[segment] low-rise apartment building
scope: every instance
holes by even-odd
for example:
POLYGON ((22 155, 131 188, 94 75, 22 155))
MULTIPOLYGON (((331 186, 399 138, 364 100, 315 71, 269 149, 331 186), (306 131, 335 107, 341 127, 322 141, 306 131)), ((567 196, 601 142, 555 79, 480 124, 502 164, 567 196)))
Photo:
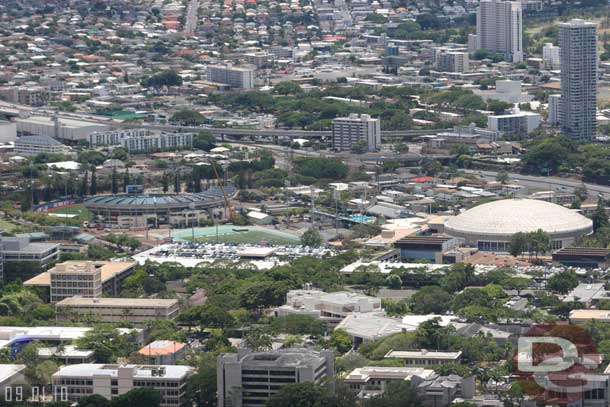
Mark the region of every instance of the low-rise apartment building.
POLYGON ((83 397, 95 394, 102 396, 109 400, 126 393, 133 389, 144 388, 158 391, 161 396, 161 407, 175 407, 184 405, 187 380, 193 373, 193 368, 188 366, 167 365, 161 366, 94 364, 76 364, 62 367, 52 376, 53 391, 59 401, 67 396, 68 401, 76 402, 83 397))
POLYGON ((217 363, 218 407, 252 407, 264 405, 266 401, 282 387, 290 384, 303 383, 312 383, 321 384, 330 381, 331 387, 334 374, 334 356, 332 351, 328 350, 317 352, 307 349, 287 349, 278 351, 253 353, 225 354, 218 356, 217 363))
POLYGON ((56 319, 59 321, 71 321, 75 322, 94 321, 111 323, 115 323, 123 321, 137 325, 142 325, 151 320, 174 320, 179 312, 179 304, 177 300, 173 299, 152 299, 130 298, 89 298, 77 296, 64 299, 56 304, 56 319))
POLYGON ((292 290, 288 292, 286 304, 275 309, 276 316, 284 316, 292 314, 309 315, 333 325, 337 324, 350 313, 357 312, 361 313, 378 311, 382 310, 380 298, 370 297, 362 294, 349 292, 339 292, 327 293, 317 290, 292 290))

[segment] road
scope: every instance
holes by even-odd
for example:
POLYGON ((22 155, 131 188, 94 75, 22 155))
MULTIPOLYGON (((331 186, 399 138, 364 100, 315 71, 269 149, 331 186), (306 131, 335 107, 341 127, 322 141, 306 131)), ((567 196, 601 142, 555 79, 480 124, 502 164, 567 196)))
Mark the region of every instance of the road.
POLYGON ((185 17, 185 21, 184 32, 188 34, 194 33, 197 26, 198 20, 198 12, 200 4, 198 0, 190 0, 188 4, 186 13, 185 17))
MULTIPOLYGON (((525 175, 513 173, 508 173, 511 182, 525 186, 529 188, 534 188, 544 190, 554 190, 570 192, 585 185, 590 195, 602 195, 606 199, 610 199, 610 186, 606 186, 581 182, 571 179, 553 177, 535 176, 525 175)), ((465 172, 476 175, 486 180, 495 180, 498 172, 490 171, 465 170, 465 172)))

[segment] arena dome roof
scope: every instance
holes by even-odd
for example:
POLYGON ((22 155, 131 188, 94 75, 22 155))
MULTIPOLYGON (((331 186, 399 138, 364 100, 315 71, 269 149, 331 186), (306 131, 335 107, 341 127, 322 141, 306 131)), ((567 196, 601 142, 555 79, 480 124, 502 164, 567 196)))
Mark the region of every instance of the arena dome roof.
POLYGON ((540 200, 526 199, 506 199, 483 204, 470 209, 455 217, 448 219, 445 224, 445 232, 450 235, 460 236, 464 234, 486 236, 509 236, 519 232, 530 232, 541 229, 550 234, 588 233, 592 232, 592 221, 579 213, 559 205, 540 200))

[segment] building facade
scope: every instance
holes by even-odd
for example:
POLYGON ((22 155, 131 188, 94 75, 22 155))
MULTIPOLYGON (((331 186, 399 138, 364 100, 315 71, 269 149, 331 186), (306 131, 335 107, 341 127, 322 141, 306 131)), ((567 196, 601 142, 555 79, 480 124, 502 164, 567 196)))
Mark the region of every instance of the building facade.
POLYGON ((577 141, 591 141, 596 134, 597 90, 597 28, 596 24, 577 19, 559 24, 559 36, 561 67, 561 88, 560 121, 562 132, 577 141))
POLYGON ((43 153, 53 153, 66 154, 70 152, 70 148, 57 140, 47 136, 23 136, 16 139, 14 143, 14 152, 21 155, 37 155, 43 153))
POLYGON ((557 125, 560 123, 560 119, 561 111, 560 112, 561 95, 548 95, 548 117, 547 122, 552 125, 557 125))
POLYGON ((332 140, 333 148, 340 150, 351 150, 359 142, 365 142, 367 151, 375 151, 381 147, 381 127, 380 120, 372 118, 368 115, 364 114, 351 114, 347 117, 333 119, 332 124, 332 140))
POLYGON ((126 393, 133 389, 140 388, 153 389, 161 394, 161 407, 176 407, 184 405, 187 380, 193 373, 193 368, 188 366, 167 365, 161 366, 130 365, 90 364, 76 364, 62 367, 52 376, 53 391, 59 401, 66 398, 70 401, 75 402, 84 397, 96 394, 110 400, 126 393))
POLYGON ((253 69, 239 66, 234 66, 230 65, 211 65, 207 67, 207 77, 208 81, 229 85, 234 88, 243 89, 250 89, 254 88, 254 75, 255 71, 253 69))
POLYGON ((131 298, 88 298, 79 296, 66 298, 56 304, 56 319, 59 321, 72 321, 76 322, 95 321, 111 323, 126 321, 135 325, 144 325, 147 321, 156 320, 172 320, 176 318, 180 310, 178 301, 174 299, 153 299, 131 298))
POLYGON ((540 126, 541 116, 537 113, 514 110, 513 112, 509 114, 488 116, 488 129, 494 131, 507 135, 526 136, 540 126))
POLYGON ((522 34, 522 11, 521 2, 513 1, 489 0, 482 0, 477 11, 477 27, 476 46, 477 50, 484 49, 492 53, 498 53, 503 54, 508 62, 523 62, 522 34))
POLYGON ((443 72, 469 72, 469 56, 468 52, 462 51, 448 50, 441 47, 434 49, 434 64, 436 69, 443 72))
POLYGON ((96 298, 102 296, 102 284, 101 269, 97 268, 93 262, 84 262, 83 264, 65 263, 58 264, 49 271, 50 279, 50 299, 51 303, 55 303, 67 298, 75 296, 80 296, 92 298, 96 298))
POLYGON ((287 349, 269 352, 246 353, 234 354, 221 354, 217 360, 218 407, 257 407, 262 405, 283 386, 300 383, 331 384, 334 376, 334 356, 332 351, 328 350, 317 352, 307 349, 287 349))

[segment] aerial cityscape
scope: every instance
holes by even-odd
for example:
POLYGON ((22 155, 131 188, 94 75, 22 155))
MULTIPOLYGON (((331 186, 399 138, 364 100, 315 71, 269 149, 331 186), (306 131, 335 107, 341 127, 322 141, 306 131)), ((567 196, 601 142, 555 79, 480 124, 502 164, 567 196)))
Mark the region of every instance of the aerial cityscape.
POLYGON ((595 0, 0 0, 0 407, 610 407, 610 2, 595 0))

